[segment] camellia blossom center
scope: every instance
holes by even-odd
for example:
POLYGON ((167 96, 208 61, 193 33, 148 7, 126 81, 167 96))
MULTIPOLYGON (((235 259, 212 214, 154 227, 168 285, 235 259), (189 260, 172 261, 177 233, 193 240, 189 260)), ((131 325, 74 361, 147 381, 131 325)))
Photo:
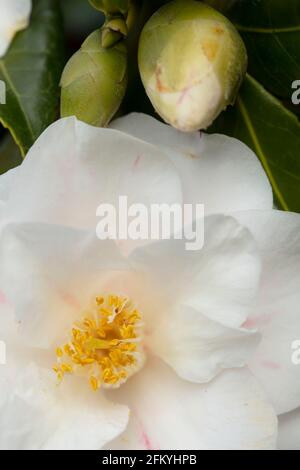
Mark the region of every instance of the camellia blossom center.
POLYGON ((60 383, 66 374, 85 375, 88 379, 91 387, 95 392, 102 386, 109 388, 116 388, 127 381, 129 377, 141 369, 144 363, 145 357, 142 341, 143 333, 143 326, 141 314, 134 306, 129 298, 116 295, 96 297, 93 307, 84 316, 80 322, 74 324, 71 331, 69 341, 64 345, 56 349, 57 362, 53 368, 60 383))

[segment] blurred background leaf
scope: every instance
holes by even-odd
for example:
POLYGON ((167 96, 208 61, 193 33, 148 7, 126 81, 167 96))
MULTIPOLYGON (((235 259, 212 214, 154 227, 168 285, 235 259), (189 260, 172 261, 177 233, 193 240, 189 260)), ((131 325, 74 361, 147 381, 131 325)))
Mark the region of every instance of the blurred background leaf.
POLYGON ((94 30, 98 29, 103 24, 104 18, 103 14, 99 11, 95 10, 90 4, 88 0, 60 0, 60 4, 63 15, 64 23, 64 27, 66 35, 67 51, 67 58, 69 58, 72 54, 78 50, 83 42, 94 30))
POLYGON ((59 83, 64 61, 64 38, 61 13, 58 0, 34 0, 30 26, 25 30, 17 34, 7 54, 0 61, 0 77, 6 84, 7 90, 6 105, 0 106, 0 122, 9 129, 24 156, 30 147, 45 128, 54 121, 58 114, 59 91, 59 83))

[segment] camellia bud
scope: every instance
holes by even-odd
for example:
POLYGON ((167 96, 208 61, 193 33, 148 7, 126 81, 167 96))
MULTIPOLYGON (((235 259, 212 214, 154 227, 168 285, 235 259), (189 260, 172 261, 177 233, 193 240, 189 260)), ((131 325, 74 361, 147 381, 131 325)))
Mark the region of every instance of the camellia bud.
POLYGON ((191 131, 207 128, 219 114, 229 104, 233 104, 247 68, 247 54, 243 41, 230 21, 209 6, 195 0, 176 0, 165 5, 152 16, 146 24, 141 34, 139 48, 139 66, 142 80, 147 93, 155 109, 166 122, 183 131, 191 131))
POLYGON ((101 30, 97 30, 90 35, 85 41, 80 49, 71 58, 64 69, 61 80, 61 116, 64 117, 74 115, 80 120, 96 126, 106 126, 110 121, 118 109, 124 97, 127 85, 127 48, 123 41, 116 44, 112 47, 104 49, 101 45, 101 30))
POLYGON ((128 10, 129 6, 129 0, 89 0, 89 1, 93 7, 101 11, 107 15, 112 15, 120 13, 122 14, 126 14, 128 10))

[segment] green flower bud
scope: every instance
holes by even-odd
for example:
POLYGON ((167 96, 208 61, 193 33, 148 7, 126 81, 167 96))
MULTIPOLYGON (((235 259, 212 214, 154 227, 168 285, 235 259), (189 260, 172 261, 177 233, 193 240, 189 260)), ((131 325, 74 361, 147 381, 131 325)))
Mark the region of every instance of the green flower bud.
POLYGON ((73 55, 67 64, 63 72, 61 80, 61 116, 64 117, 74 115, 80 120, 96 126, 106 126, 110 121, 118 109, 124 97, 127 85, 127 49, 124 42, 120 42, 108 49, 101 47, 101 30, 97 30, 88 37, 83 44, 80 50, 73 55))
POLYGON ((243 41, 234 27, 224 16, 207 5, 193 0, 177 0, 167 4, 155 13, 146 24, 141 34, 139 48, 139 67, 143 83, 147 93, 155 109, 166 122, 183 131, 190 131, 207 128, 219 114, 229 104, 233 104, 247 68, 247 54, 243 41))
POLYGON ((128 31, 126 23, 124 19, 120 18, 113 18, 107 21, 106 21, 101 31, 101 43, 102 47, 106 48, 110 47, 114 45, 121 39, 127 36, 128 31))
POLYGON ((124 15, 128 12, 129 4, 129 0, 89 0, 89 1, 93 7, 101 11, 107 15, 114 15, 120 13, 124 15))

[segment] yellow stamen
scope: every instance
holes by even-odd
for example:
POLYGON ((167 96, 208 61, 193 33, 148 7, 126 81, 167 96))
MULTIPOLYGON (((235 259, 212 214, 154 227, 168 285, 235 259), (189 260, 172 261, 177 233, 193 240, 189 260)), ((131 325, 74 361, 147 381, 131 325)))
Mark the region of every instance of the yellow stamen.
POLYGON ((69 341, 61 347, 56 348, 57 363, 53 368, 59 381, 63 380, 65 374, 71 374, 83 369, 87 373, 92 390, 97 391, 102 384, 106 387, 118 387, 127 380, 129 376, 136 372, 143 365, 144 355, 141 344, 141 317, 138 311, 132 308, 131 303, 128 298, 114 295, 96 297, 94 306, 87 312, 82 320, 73 325, 69 341))

